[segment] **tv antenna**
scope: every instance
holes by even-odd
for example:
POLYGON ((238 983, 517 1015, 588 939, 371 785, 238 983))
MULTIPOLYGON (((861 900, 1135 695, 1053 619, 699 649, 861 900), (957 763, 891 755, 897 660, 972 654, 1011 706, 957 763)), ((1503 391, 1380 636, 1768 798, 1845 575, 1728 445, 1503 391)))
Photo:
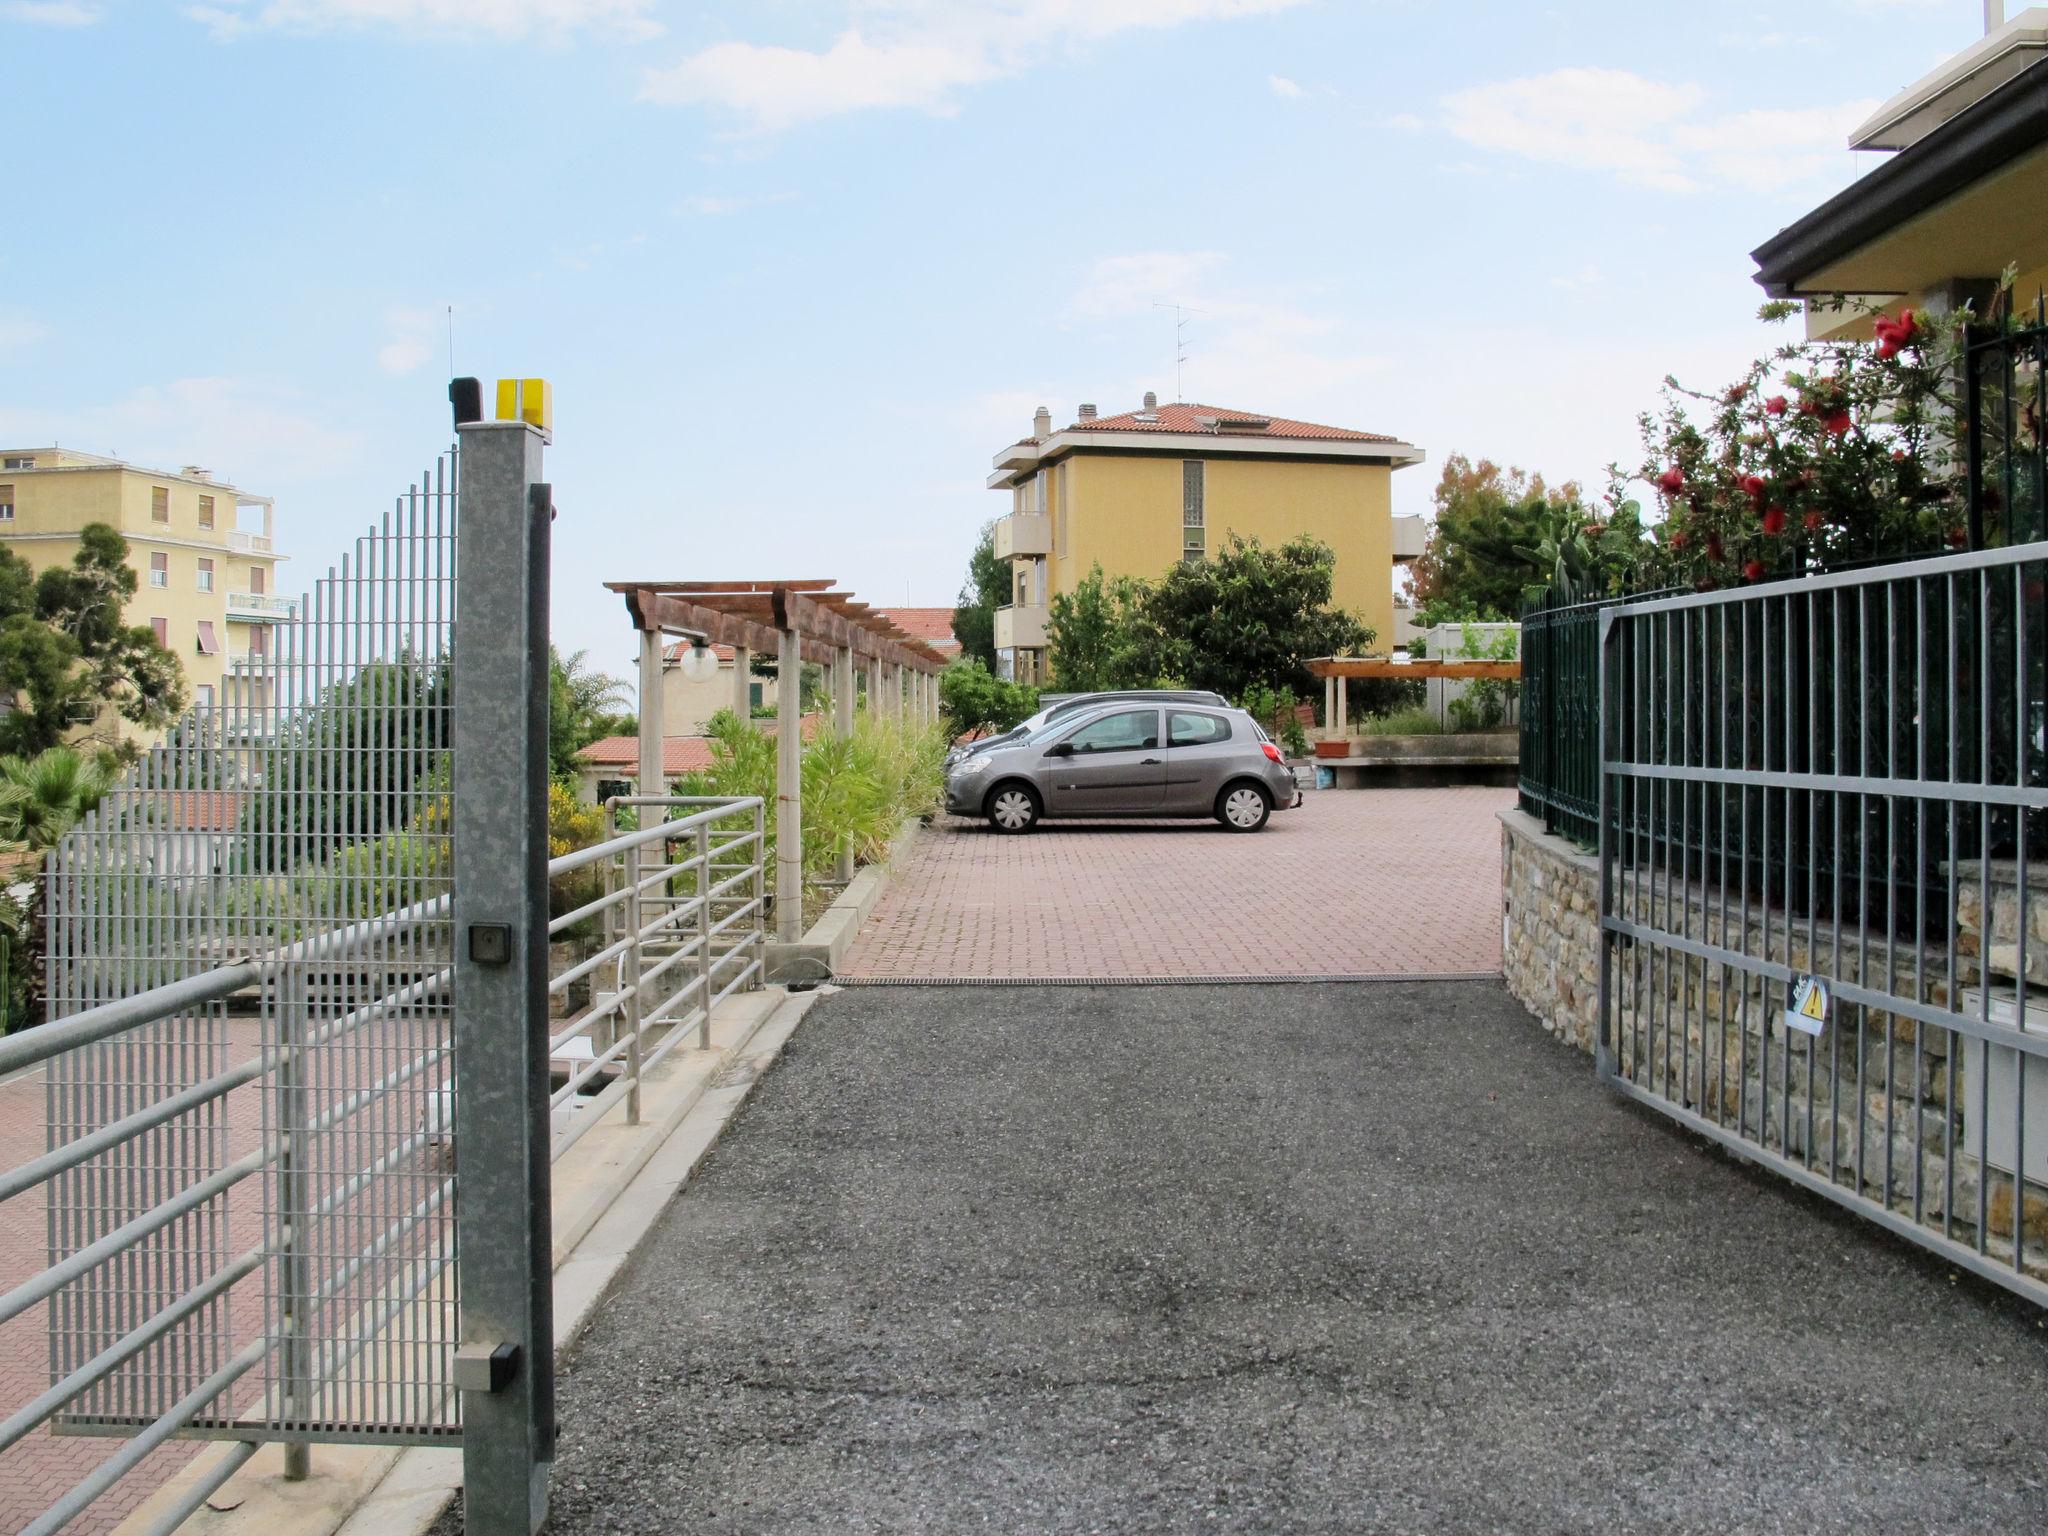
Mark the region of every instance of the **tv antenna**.
POLYGON ((1184 370, 1188 355, 1186 331, 1190 316, 1208 313, 1203 310, 1174 301, 1155 300, 1152 307, 1171 309, 1175 314, 1175 354, 1176 382, 1175 397, 1177 402, 1185 403, 1184 370))

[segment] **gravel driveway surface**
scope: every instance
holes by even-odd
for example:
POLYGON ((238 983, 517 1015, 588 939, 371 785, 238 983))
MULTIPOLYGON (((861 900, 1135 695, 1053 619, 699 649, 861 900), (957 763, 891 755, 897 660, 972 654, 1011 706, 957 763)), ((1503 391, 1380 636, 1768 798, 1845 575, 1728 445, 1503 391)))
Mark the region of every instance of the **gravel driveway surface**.
POLYGON ((553 1530, 583 1532, 1699 1531, 2038 1531, 2048 1527, 2048 1333, 2042 1316, 1819 1203, 1730 1163, 1600 1089, 1583 1057, 1551 1042, 1494 982, 853 991, 825 999, 628 1271, 564 1376, 553 1530))

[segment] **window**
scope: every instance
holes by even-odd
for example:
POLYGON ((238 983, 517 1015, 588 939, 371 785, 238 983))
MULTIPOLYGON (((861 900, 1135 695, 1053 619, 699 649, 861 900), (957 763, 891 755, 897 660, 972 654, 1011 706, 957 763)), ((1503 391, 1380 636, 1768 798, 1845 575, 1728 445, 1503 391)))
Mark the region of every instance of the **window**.
POLYGON ((200 620, 197 626, 198 635, 197 648, 199 654, 210 655, 218 654, 219 647, 212 621, 200 620))
POLYGON ((1158 747, 1158 711, 1152 708, 1116 714, 1091 722, 1067 738, 1075 755, 1150 749, 1158 747))
POLYGON ((1203 461, 1183 461, 1183 561, 1198 561, 1203 558, 1206 542, 1205 531, 1205 466, 1203 461))
POLYGON ((168 648, 168 620, 163 617, 154 617, 149 621, 158 645, 168 648))
POLYGON ((1216 715, 1173 712, 1168 715, 1169 746, 1174 747, 1189 747, 1213 744, 1229 740, 1232 734, 1230 721, 1216 715))
POLYGON ((0 469, 11 471, 20 470, 29 470, 35 468, 35 461, 33 457, 27 456, 7 456, 4 460, 0 460, 0 469))
POLYGON ((154 588, 163 588, 168 586, 168 553, 159 551, 151 553, 149 557, 149 585, 154 588))
POLYGON ((168 523, 170 519, 169 504, 169 492, 167 487, 153 487, 151 493, 151 512, 152 520, 159 523, 168 523))
POLYGON ((261 566, 251 566, 249 573, 250 586, 249 590, 254 595, 263 595, 266 590, 267 573, 265 568, 261 566))
POLYGON ((258 624, 250 627, 248 646, 248 654, 254 658, 261 658, 268 654, 268 626, 258 624))
POLYGON ((0 522, 10 522, 14 520, 15 513, 14 498, 14 487, 10 484, 0 484, 0 522))
POLYGON ((214 561, 209 558, 199 558, 197 562, 197 591, 210 594, 214 588, 214 561))
POLYGON ((198 499, 198 526, 203 529, 211 529, 215 527, 215 499, 211 496, 202 495, 198 499))
POLYGON ((212 709, 214 702, 214 689, 212 685, 206 684, 197 684, 195 688, 195 701, 198 709, 202 711, 208 711, 212 709))
POLYGON ((763 684, 757 680, 749 683, 749 699, 750 709, 759 709, 763 707, 764 698, 763 684))

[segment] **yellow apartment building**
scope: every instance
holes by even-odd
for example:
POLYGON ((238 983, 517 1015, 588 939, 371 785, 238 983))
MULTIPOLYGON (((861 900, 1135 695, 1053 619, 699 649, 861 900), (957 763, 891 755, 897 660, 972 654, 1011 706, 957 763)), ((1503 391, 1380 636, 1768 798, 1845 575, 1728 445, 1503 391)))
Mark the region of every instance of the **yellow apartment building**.
MULTIPOLYGON (((1905 308, 1939 315, 1971 302, 1981 313, 2008 265, 2019 272, 2012 299, 2023 315, 2031 311, 2048 277, 2048 64, 2048 7, 2029 7, 2006 19, 1997 0, 1986 6, 1986 34, 1887 101, 1851 134, 1848 147, 1886 157, 1873 169, 1756 249, 1757 281, 1773 296, 1826 300, 1837 294, 1851 294, 1892 313, 1905 308)), ((1808 306, 1808 333, 1815 338, 1868 338, 1874 316, 1822 304, 1808 306)))
POLYGON ((1052 596, 1069 590, 1098 564, 1107 575, 1156 579, 1176 562, 1200 560, 1234 534, 1272 546, 1307 533, 1336 551, 1334 602, 1374 629, 1379 649, 1395 639, 1394 570, 1420 553, 1424 530, 1421 518, 1393 518, 1391 496, 1392 471, 1423 461, 1423 451, 1395 437, 1195 404, 1161 404, 1148 392, 1140 409, 1107 418, 1085 403, 1072 424, 1055 432, 1048 409, 1039 407, 1031 435, 997 453, 989 487, 1010 493, 1012 509, 995 524, 995 552, 1011 566, 1013 602, 997 611, 995 645, 1013 675, 1022 681, 1046 681, 1046 625, 1052 596))
MULTIPOLYGON (((148 623, 183 665, 192 705, 220 711, 231 722, 243 711, 265 708, 262 658, 272 650, 271 627, 293 615, 295 603, 277 595, 272 501, 229 486, 195 465, 170 473, 67 449, 0 449, 0 540, 36 570, 71 562, 84 526, 101 521, 125 535, 139 583, 126 615, 132 624, 148 623)), ((110 714, 108 719, 133 736, 140 733, 110 714)))

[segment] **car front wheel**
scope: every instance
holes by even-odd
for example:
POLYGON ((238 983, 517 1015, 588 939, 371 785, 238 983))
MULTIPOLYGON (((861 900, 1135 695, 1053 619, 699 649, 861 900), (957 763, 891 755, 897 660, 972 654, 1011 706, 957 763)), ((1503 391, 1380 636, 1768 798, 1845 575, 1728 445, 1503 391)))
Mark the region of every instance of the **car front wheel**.
POLYGON ((999 833, 1020 834, 1031 831, 1038 822, 1040 813, 1036 799, 1030 790, 1019 785, 1000 787, 989 799, 987 813, 991 827, 999 833))
POLYGON ((1271 814, 1271 801, 1263 789, 1249 783, 1240 783, 1228 787, 1220 798, 1217 819, 1230 830, 1241 832, 1255 832, 1263 828, 1271 814))

